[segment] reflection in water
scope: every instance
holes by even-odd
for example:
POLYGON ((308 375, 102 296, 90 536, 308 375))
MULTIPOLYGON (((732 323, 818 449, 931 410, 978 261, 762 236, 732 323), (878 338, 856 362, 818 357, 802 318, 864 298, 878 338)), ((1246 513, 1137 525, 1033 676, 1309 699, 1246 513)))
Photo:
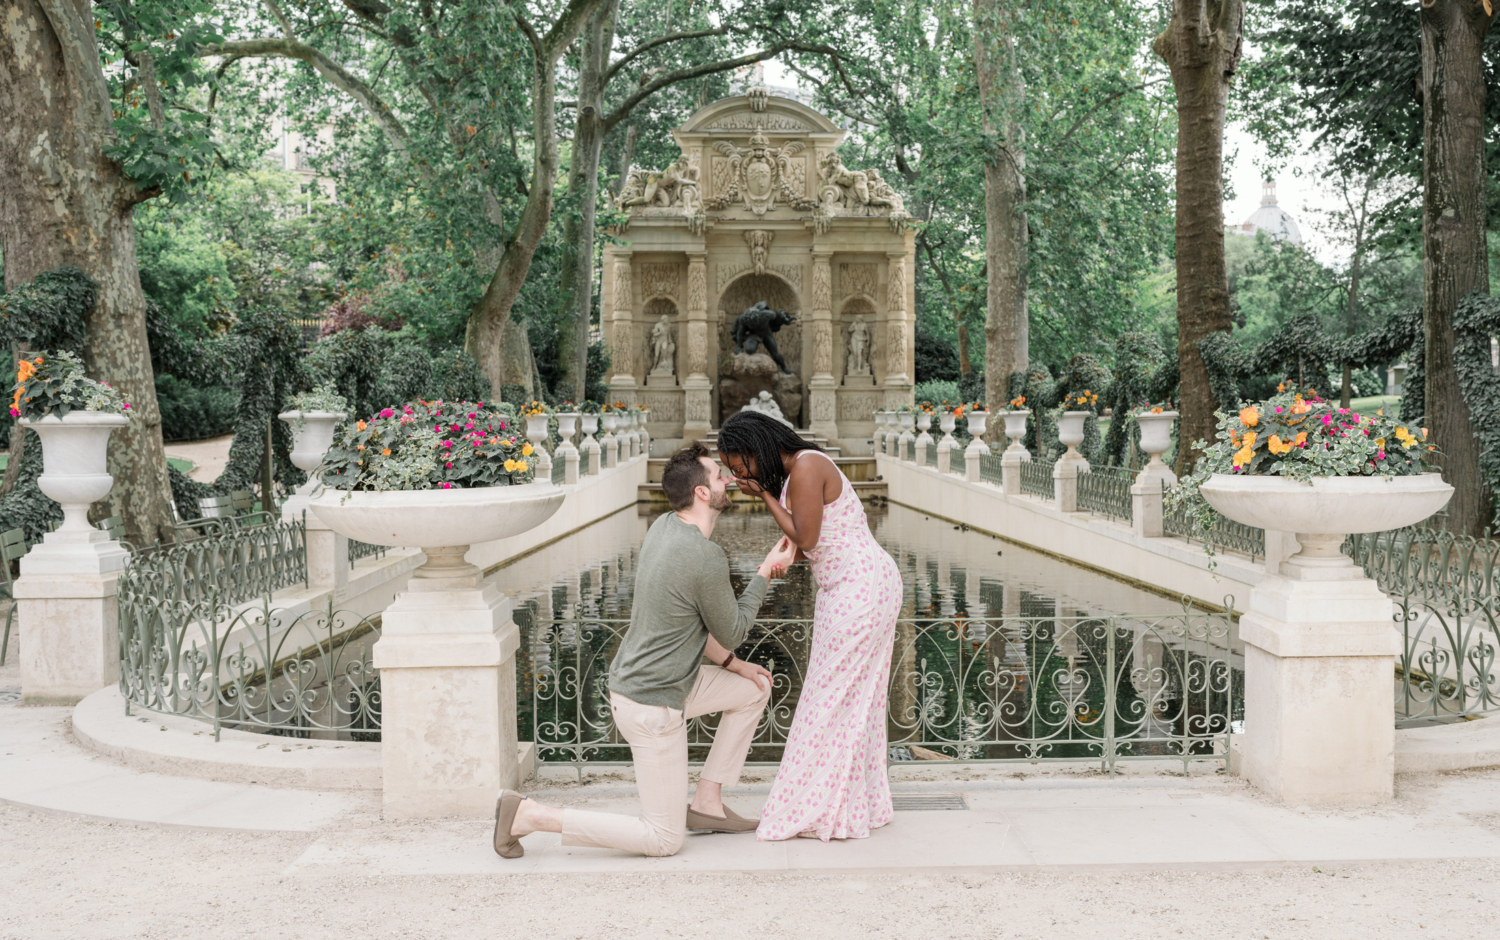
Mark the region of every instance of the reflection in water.
MULTIPOLYGON (((1241 659, 1230 626, 1221 618, 1184 612, 1180 603, 901 507, 867 508, 877 540, 896 558, 903 576, 905 598, 896 636, 888 717, 892 745, 917 745, 965 759, 1071 759, 1226 753, 1228 726, 1242 715, 1241 659)), ((522 739, 536 739, 543 760, 629 760, 628 751, 612 728, 607 705, 607 668, 628 621, 635 559, 651 517, 625 511, 496 575, 519 601, 515 618, 523 633, 518 673, 522 739)), ((777 760, 791 723, 812 634, 813 607, 816 587, 804 562, 773 584, 742 654, 777 673, 773 702, 758 732, 751 760, 777 760)), ((737 593, 780 534, 768 512, 742 511, 721 516, 713 538, 727 552, 737 593)), ((716 717, 690 722, 694 759, 702 759, 716 717)), ((906 758, 911 750, 895 746, 893 758, 906 758)))

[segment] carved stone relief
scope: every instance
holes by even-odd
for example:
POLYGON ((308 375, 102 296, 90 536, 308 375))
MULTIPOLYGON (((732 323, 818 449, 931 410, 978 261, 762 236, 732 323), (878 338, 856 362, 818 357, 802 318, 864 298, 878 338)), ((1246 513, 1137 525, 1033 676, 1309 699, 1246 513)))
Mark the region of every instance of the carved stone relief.
POLYGON ((620 319, 613 322, 614 333, 611 353, 614 373, 620 375, 634 375, 634 336, 633 325, 630 320, 620 319))
POLYGON ((770 248, 775 236, 774 232, 763 230, 752 230, 744 232, 744 238, 749 248, 751 257, 751 264, 756 274, 765 274, 770 248))
POLYGON ((718 166, 714 168, 716 188, 714 194, 706 203, 707 208, 715 210, 728 209, 736 200, 759 217, 776 208, 778 196, 797 209, 815 209, 818 201, 805 198, 805 187, 800 191, 793 189, 791 159, 806 147, 802 141, 792 140, 775 149, 758 129, 750 138, 748 147, 741 147, 729 141, 715 141, 713 147, 727 162, 727 184, 724 190, 718 190, 718 166))
MULTIPOLYGON (((733 264, 719 263, 716 267, 717 289, 721 294, 732 282, 745 273, 753 273, 754 264, 733 264)), ((800 265, 767 265, 765 270, 783 277, 800 291, 802 276, 802 269, 800 265)))
POLYGON ((659 171, 637 166, 630 167, 625 183, 615 201, 617 207, 623 210, 663 208, 678 208, 688 215, 696 214, 702 205, 700 169, 695 159, 683 152, 676 162, 659 171))
POLYGON ((629 259, 616 260, 614 267, 614 286, 613 309, 617 311, 628 311, 632 309, 633 296, 632 292, 631 267, 629 259))
POLYGON ((677 423, 684 421, 683 395, 675 392, 663 393, 638 392, 638 402, 651 410, 650 422, 677 423))
POLYGON ((887 361, 887 375, 906 373, 906 334, 905 323, 901 321, 893 321, 888 323, 887 361))
POLYGON ((688 330, 688 356, 687 373, 692 374, 706 374, 708 366, 707 339, 707 323, 699 321, 691 321, 687 324, 688 330))
POLYGON ((710 396, 706 391, 699 393, 689 391, 686 396, 685 420, 699 425, 706 424, 710 419, 710 396))
POLYGON ((873 414, 881 405, 881 395, 877 392, 841 392, 838 396, 838 413, 840 421, 869 421, 873 419, 873 414))
POLYGON ((887 297, 887 316, 893 316, 904 314, 906 301, 905 278, 905 267, 903 258, 897 258, 890 261, 888 272, 887 297))
POLYGON ((819 392, 815 390, 812 395, 812 420, 818 423, 827 423, 833 421, 835 416, 835 393, 831 390, 819 392))
POLYGON ((690 313, 702 313, 706 311, 707 300, 706 275, 706 266, 704 262, 696 260, 689 263, 687 308, 690 313))
POLYGON ((784 131, 810 131, 814 129, 801 120, 792 116, 775 114, 763 115, 741 113, 728 115, 719 118, 708 126, 708 130, 731 131, 761 130, 784 131))
POLYGON ((643 298, 650 298, 664 296, 677 299, 680 273, 679 265, 674 263, 654 263, 640 265, 643 298))
POLYGON ((813 322, 813 373, 818 374, 831 374, 833 369, 832 352, 832 323, 825 321, 813 322))
POLYGON ((877 283, 876 265, 867 263, 841 263, 840 268, 840 287, 843 297, 864 296, 874 299, 877 283))
POLYGON ((815 258, 813 265, 812 294, 812 310, 831 310, 831 279, 830 266, 825 258, 815 258))

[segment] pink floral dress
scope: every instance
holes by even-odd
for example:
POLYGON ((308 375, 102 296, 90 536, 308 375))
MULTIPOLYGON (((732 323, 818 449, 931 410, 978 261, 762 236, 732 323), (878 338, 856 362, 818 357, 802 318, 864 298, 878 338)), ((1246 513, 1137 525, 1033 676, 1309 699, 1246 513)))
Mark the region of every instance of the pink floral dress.
MULTIPOLYGON (((838 499, 825 506, 818 546, 806 553, 818 586, 810 658, 784 754, 757 831, 760 841, 777 841, 809 833, 823 840, 866 838, 871 830, 891 822, 893 807, 887 780, 887 692, 897 620, 904 592, 898 567, 890 555, 875 541, 862 506, 849 481, 840 473, 842 488, 838 499)), ((786 505, 785 486, 780 501, 786 505)))

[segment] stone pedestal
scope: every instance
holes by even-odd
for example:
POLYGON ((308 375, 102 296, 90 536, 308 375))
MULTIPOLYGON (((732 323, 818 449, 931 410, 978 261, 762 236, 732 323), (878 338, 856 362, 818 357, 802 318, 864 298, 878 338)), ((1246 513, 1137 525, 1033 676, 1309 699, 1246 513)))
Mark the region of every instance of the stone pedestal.
POLYGON ((18 621, 25 632, 20 659, 23 704, 31 705, 69 705, 119 681, 117 580, 129 557, 122 545, 101 531, 86 527, 55 530, 20 560, 20 576, 14 585, 18 621))
POLYGON ((1060 512, 1077 512, 1077 481, 1078 475, 1089 471, 1090 466, 1087 460, 1070 447, 1058 460, 1054 466, 1054 493, 1060 512))
POLYGON ((383 809, 388 817, 493 816, 498 790, 517 785, 515 654, 519 644, 518 631, 510 616, 510 603, 493 583, 483 583, 480 569, 463 561, 464 545, 443 549, 429 549, 430 563, 415 573, 408 587, 383 614, 382 637, 373 648, 373 665, 380 671, 382 704, 383 809), (439 562, 441 577, 432 577, 431 564, 439 562))
POLYGON ((646 383, 647 388, 673 388, 677 387, 677 381, 675 375, 668 374, 664 375, 658 374, 651 374, 647 376, 646 383))
POLYGON ((1009 496, 1021 495, 1020 481, 1020 472, 1021 464, 1030 461, 1031 457, 1029 451, 1017 442, 1012 444, 1002 455, 1001 466, 1002 474, 1002 488, 1005 494, 1009 496))
POLYGON ((1392 797, 1394 764, 1393 672, 1401 641, 1393 626, 1393 605, 1387 596, 1340 552, 1335 540, 1329 549, 1289 560, 1251 591, 1249 609, 1240 620, 1240 635, 1245 644, 1245 735, 1240 740, 1235 770, 1274 799, 1293 804, 1361 805, 1387 801, 1392 797))
POLYGON ((873 375, 846 375, 843 380, 843 386, 847 388, 874 388, 876 383, 873 375))

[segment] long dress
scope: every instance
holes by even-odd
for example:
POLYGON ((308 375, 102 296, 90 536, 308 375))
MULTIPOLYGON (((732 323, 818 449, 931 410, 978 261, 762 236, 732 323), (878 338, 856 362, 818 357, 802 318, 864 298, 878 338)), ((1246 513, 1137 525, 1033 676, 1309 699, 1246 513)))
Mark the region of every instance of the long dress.
MULTIPOLYGON (((838 498, 824 507, 819 543, 807 554, 817 586, 810 658, 780 767, 757 830, 760 841, 777 841, 809 833, 823 840, 861 838, 892 820, 893 806, 887 779, 887 691, 896 626, 903 595, 900 571, 891 556, 875 541, 862 506, 848 479, 840 473, 842 488, 838 498)), ((785 486, 780 501, 786 506, 785 486)))

